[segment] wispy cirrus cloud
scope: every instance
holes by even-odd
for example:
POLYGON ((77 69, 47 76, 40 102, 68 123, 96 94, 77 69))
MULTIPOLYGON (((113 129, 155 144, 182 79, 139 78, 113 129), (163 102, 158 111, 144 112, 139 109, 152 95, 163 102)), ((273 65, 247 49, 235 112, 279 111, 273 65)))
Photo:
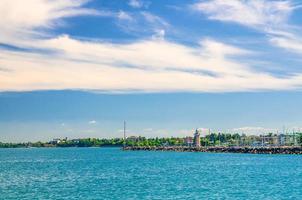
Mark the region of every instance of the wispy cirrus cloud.
POLYGON ((222 21, 229 22, 233 22, 241 24, 249 27, 265 29, 270 27, 282 25, 286 23, 291 13, 295 8, 290 1, 275 1, 253 0, 242 1, 234 0, 225 1, 221 0, 215 0, 213 1, 202 1, 192 5, 192 8, 203 13, 208 16, 209 19, 222 21))
MULTIPOLYGON (((163 92, 180 91, 203 92, 221 92, 267 90, 289 90, 302 88, 302 75, 298 73, 284 78, 277 77, 269 73, 253 69, 249 64, 237 61, 232 57, 241 58, 251 56, 252 52, 209 38, 201 39, 194 47, 167 40, 163 37, 166 29, 169 25, 165 20, 148 12, 138 12, 144 21, 149 23, 148 31, 153 31, 159 36, 147 38, 126 43, 113 43, 101 41, 78 40, 67 35, 52 36, 47 34, 47 28, 56 26, 60 23, 64 22, 64 18, 79 15, 100 15, 100 11, 88 9, 84 6, 87 1, 68 1, 58 0, 54 2, 39 0, 30 0, 29 5, 35 6, 40 5, 41 9, 34 9, 30 6, 16 7, 16 1, 9 1, 1 5, 1 11, 5 10, 5 6, 12 13, 17 13, 17 19, 12 20, 0 11, 0 17, 5 16, 0 25, 4 23, 13 24, 9 29, 1 29, 0 34, 6 36, 1 38, 2 43, 19 46, 25 49, 36 50, 34 51, 17 51, 6 49, 0 49, 0 67, 5 66, 10 72, 0 71, 0 91, 16 91, 73 89, 98 90, 109 92, 163 92), (25 19, 26 31, 33 34, 26 34, 26 37, 17 37, 22 26, 12 22, 22 21, 26 13, 36 12, 34 19, 25 19), (37 34, 44 36, 37 38, 37 34)), ((120 13, 121 19, 131 22, 125 13, 120 13)), ((134 17, 134 21, 138 19, 134 17)))
POLYGON ((302 38, 299 34, 293 33, 288 33, 285 35, 281 35, 277 36, 277 35, 270 37, 269 42, 270 40, 270 43, 276 46, 287 50, 294 53, 302 54, 302 38))
POLYGON ((128 5, 134 8, 140 8, 144 7, 147 8, 150 4, 150 2, 146 2, 142 0, 129 0, 128 4, 130 4, 128 5))
POLYGON ((71 89, 85 89, 111 91, 184 91, 209 92, 244 91, 274 89, 292 89, 300 87, 302 77, 298 75, 286 78, 278 78, 265 72, 254 71, 248 66, 230 59, 227 55, 245 55, 246 51, 211 40, 201 40, 201 46, 195 48, 163 40, 149 40, 136 42, 128 44, 114 44, 99 42, 78 41, 67 36, 62 36, 54 39, 35 41, 35 45, 61 53, 48 55, 24 52, 0 51, 1 63, 13 70, 10 74, 0 72, 0 90, 7 90, 71 89))
POLYGON ((52 28, 61 24, 63 19, 67 17, 77 16, 82 15, 109 15, 110 13, 93 9, 84 8, 81 6, 88 2, 87 0, 78 0, 74 1, 70 0, 57 0, 53 1, 39 0, 16 1, 6 0, 2 0, 0 3, 0 19, 1 31, 2 35, 5 33, 10 33, 14 34, 19 33, 28 33, 39 32, 34 29, 48 28, 52 28))
POLYGON ((258 30, 268 35, 268 41, 273 45, 294 52, 302 53, 302 38, 298 33, 302 31, 300 27, 293 25, 289 23, 289 19, 294 10, 300 9, 302 5, 289 0, 281 1, 250 0, 243 1, 233 0, 226 1, 220 0, 215 0, 213 1, 202 1, 192 5, 191 8, 206 15, 209 19, 218 21, 235 23, 258 30))
POLYGON ((146 11, 132 12, 132 13, 121 11, 123 12, 119 12, 117 25, 125 32, 132 35, 148 35, 146 36, 153 35, 157 36, 159 35, 164 36, 166 31, 172 29, 170 23, 168 22, 164 19, 152 13, 146 11))
POLYGON ((123 20, 130 21, 134 20, 131 14, 128 13, 124 11, 119 11, 117 15, 117 17, 119 20, 123 20))

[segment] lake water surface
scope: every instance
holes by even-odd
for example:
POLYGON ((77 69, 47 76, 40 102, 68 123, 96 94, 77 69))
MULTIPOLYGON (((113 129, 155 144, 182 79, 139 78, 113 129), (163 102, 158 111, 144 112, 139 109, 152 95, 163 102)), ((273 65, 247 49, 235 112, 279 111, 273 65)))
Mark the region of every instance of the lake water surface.
POLYGON ((302 199, 302 155, 266 155, 197 153, 183 152, 148 152, 140 151, 134 152, 130 151, 124 152, 117 148, 42 148, 38 149, 33 148, 29 149, 0 149, 0 199, 233 199, 302 199))

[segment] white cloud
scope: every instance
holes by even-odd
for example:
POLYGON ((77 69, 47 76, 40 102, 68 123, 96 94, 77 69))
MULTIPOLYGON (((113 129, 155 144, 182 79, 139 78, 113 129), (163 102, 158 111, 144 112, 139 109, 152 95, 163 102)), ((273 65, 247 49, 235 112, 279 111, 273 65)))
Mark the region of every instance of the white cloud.
POLYGON ((137 133, 133 133, 132 135, 139 136, 143 136, 148 138, 163 137, 171 137, 173 135, 173 137, 178 137, 177 132, 173 132, 172 134, 172 131, 171 130, 163 129, 154 129, 151 131, 144 131, 142 132, 138 131, 137 133))
POLYGON ((117 18, 120 20, 133 20, 133 17, 128 13, 124 11, 120 11, 117 15, 117 18))
POLYGON ((279 47, 298 53, 302 53, 302 39, 299 33, 302 31, 300 26, 289 25, 289 18, 295 10, 300 9, 301 5, 293 3, 294 2, 288 0, 282 1, 249 0, 244 1, 232 0, 225 1, 223 0, 215 0, 213 1, 202 1, 192 5, 192 8, 197 11, 204 13, 209 19, 227 22, 232 22, 256 29, 268 35, 269 41, 272 45, 279 47))
POLYGON ((266 90, 285 90, 301 88, 302 80, 302 74, 297 74, 284 78, 276 77, 269 73, 255 70, 249 65, 230 58, 234 56, 238 57, 249 56, 252 52, 211 39, 203 39, 194 47, 170 41, 164 39, 165 29, 169 24, 159 17, 147 12, 139 12, 144 19, 153 25, 153 29, 158 31, 158 37, 122 44, 97 41, 85 41, 72 38, 67 35, 42 37, 37 38, 35 34, 29 34, 24 38, 17 36, 21 25, 12 23, 22 21, 26 13, 37 12, 37 14, 33 14, 35 20, 27 20, 25 31, 44 35, 45 32, 38 31, 40 27, 54 26, 65 17, 81 14, 96 14, 96 11, 82 8, 84 1, 58 1, 30 0, 28 5, 41 5, 42 9, 33 9, 27 5, 15 8, 16 1, 7 1, 6 7, 3 3, 0 9, 4 11, 3 5, 12 13, 16 13, 16 19, 11 20, 0 11, 0 17, 5 16, 8 21, 0 21, 0 25, 6 23, 11 24, 11 34, 7 34, 6 29, 0 29, 1 41, 6 44, 15 45, 35 50, 29 52, 0 49, 0 67, 4 67, 9 70, 0 71, 0 91, 24 91, 50 89, 73 89, 98 90, 110 92, 115 91, 131 92, 135 91, 152 92, 177 91, 210 92, 220 92, 266 90), (40 52, 52 52, 50 53, 38 53, 40 52), (56 9, 45 9, 51 7, 56 9))
POLYGON ((149 12, 143 11, 131 13, 127 13, 123 11, 120 11, 117 16, 118 20, 117 24, 123 31, 133 35, 139 35, 143 34, 150 35, 150 33, 154 35, 157 35, 160 31, 163 33, 167 32, 166 31, 171 29, 171 25, 164 19, 160 17, 149 12))
POLYGON ((254 134, 258 135, 262 134, 273 133, 277 133, 278 131, 278 129, 272 128, 256 127, 248 126, 246 127, 235 128, 231 131, 235 132, 247 134, 249 135, 254 134))
MULTIPOLYGON (((173 130, 161 129, 156 129, 146 128, 148 129, 143 129, 140 133, 138 130, 138 134, 135 135, 139 136, 137 135, 148 137, 180 137, 193 136, 195 132, 196 129, 182 129, 176 130, 178 129, 173 130)), ((199 131, 201 131, 201 135, 203 136, 208 134, 208 128, 198 128, 199 131)))
POLYGON ((92 124, 96 124, 98 122, 94 120, 92 120, 87 123, 92 124))
POLYGON ((164 27, 168 27, 170 26, 168 22, 167 22, 162 18, 149 12, 143 11, 142 13, 141 11, 141 15, 146 19, 146 21, 152 24, 156 24, 160 25, 164 27))
POLYGON ((21 0, 2 0, 0 3, 0 7, 1 15, 0 22, 6 29, 11 27, 16 28, 26 28, 30 29, 32 28, 51 27, 56 25, 56 20, 66 17, 81 15, 100 14, 97 10, 82 8, 80 7, 88 0, 78 0, 74 1, 70 0, 56 0, 52 1, 40 0, 27 0, 26 2, 21 0))
POLYGON ((144 6, 144 3, 140 0, 129 0, 128 4, 130 4, 128 5, 134 8, 140 8, 144 6))
POLYGON ((289 1, 276 1, 254 0, 241 1, 235 0, 230 0, 226 1, 222 0, 215 0, 213 1, 204 1, 194 4, 193 8, 207 15, 211 19, 216 20, 233 22, 241 24, 247 26, 258 28, 262 26, 274 26, 284 24, 287 20, 289 16, 294 8, 289 1))
POLYGON ((87 133, 89 134, 90 133, 96 133, 96 130, 88 129, 87 130, 83 130, 80 132, 87 133))
POLYGON ((278 78, 264 72, 254 71, 248 66, 228 58, 229 55, 245 55, 246 51, 208 39, 201 42, 202 46, 195 48, 163 40, 150 40, 124 44, 113 44, 101 42, 92 42, 75 40, 65 35, 54 39, 32 41, 31 44, 58 52, 60 54, 43 54, 24 52, 14 52, 2 50, 0 56, 1 65, 9 67, 10 72, 0 72, 0 90, 27 90, 50 89, 85 89, 111 91, 182 91, 215 92, 278 89, 294 89, 300 87, 302 75, 297 75, 287 78, 278 78))
POLYGON ((270 38, 270 42, 276 46, 283 48, 295 53, 302 53, 302 38, 296 37, 277 36, 276 36, 270 38))
POLYGON ((154 35, 152 36, 154 40, 155 39, 163 40, 165 36, 165 30, 161 29, 160 30, 156 30, 154 35))
POLYGON ((34 36, 41 36, 42 32, 41 29, 50 28, 63 24, 62 20, 63 18, 81 15, 111 15, 107 12, 98 11, 91 9, 84 8, 81 6, 87 2, 87 0, 55 0, 51 1, 43 0, 28 0, 24 1, 20 0, 0 0, 0 17, 1 35, 0 42, 6 42, 6 40, 10 40, 11 42, 15 40, 15 44, 19 44, 22 41, 34 36))
POLYGON ((150 132, 154 130, 151 128, 146 128, 142 130, 144 131, 142 132, 150 132))

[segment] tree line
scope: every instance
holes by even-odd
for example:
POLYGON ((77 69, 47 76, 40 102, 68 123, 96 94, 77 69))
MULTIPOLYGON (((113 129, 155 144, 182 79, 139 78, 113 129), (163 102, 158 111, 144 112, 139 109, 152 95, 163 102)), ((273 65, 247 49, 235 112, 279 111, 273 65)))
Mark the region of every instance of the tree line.
MULTIPOLYGON (((123 145, 130 146, 185 146, 189 145, 186 138, 181 137, 159 138, 158 137, 152 138, 148 138, 140 136, 136 137, 132 136, 125 139, 125 142, 123 138, 114 138, 110 139, 102 138, 90 138, 74 139, 68 140, 67 138, 63 139, 59 139, 47 142, 40 142, 10 143, 6 143, 0 142, 0 148, 18 148, 41 147, 122 147, 123 145)), ((260 143, 266 142, 264 143, 272 144, 278 139, 278 135, 272 133, 264 135, 257 135, 259 136, 252 135, 248 136, 243 134, 241 135, 237 133, 233 134, 229 133, 212 133, 200 138, 201 146, 217 146, 221 145, 225 146, 246 145, 252 145, 256 142, 260 143)), ((289 135, 287 145, 302 145, 302 133, 295 133, 293 138, 289 135)))

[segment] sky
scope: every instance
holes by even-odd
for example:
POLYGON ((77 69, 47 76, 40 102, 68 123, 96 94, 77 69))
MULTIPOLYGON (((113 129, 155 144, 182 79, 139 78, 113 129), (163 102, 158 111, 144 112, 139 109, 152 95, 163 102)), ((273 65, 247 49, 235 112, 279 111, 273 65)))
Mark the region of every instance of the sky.
POLYGON ((207 130, 237 132, 250 134, 282 131, 284 126, 286 130, 299 130, 302 125, 300 110, 302 79, 302 26, 302 2, 297 0, 268 1, 260 0, 164 0, 26 0, 0 0, 0 141, 45 141, 60 137, 122 137, 123 120, 127 120, 127 130, 129 135, 140 135, 148 137, 190 136, 195 128, 200 128, 205 135, 207 130))

